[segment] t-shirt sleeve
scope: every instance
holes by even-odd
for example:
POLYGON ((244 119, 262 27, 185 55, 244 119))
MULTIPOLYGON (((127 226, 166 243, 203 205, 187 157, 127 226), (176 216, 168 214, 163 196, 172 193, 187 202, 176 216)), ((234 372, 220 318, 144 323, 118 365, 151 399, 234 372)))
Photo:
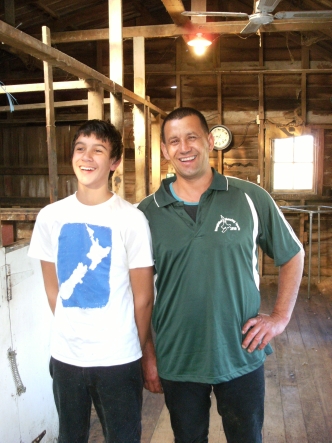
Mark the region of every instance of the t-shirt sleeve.
POLYGON ((259 199, 256 198, 256 202, 258 210, 259 224, 259 234, 258 238, 259 244, 263 251, 274 260, 275 266, 281 266, 287 262, 303 248, 297 236, 272 198, 265 190, 261 189, 259 199))
POLYGON ((52 246, 51 231, 51 225, 49 221, 45 210, 42 209, 39 213, 36 220, 31 239, 28 254, 30 257, 50 262, 56 262, 55 258, 54 253, 52 246))
POLYGON ((130 226, 127 227, 125 234, 125 245, 127 253, 128 263, 129 269, 139 268, 153 266, 154 264, 152 254, 152 247, 151 236, 148 222, 143 213, 134 207, 131 215, 130 226))

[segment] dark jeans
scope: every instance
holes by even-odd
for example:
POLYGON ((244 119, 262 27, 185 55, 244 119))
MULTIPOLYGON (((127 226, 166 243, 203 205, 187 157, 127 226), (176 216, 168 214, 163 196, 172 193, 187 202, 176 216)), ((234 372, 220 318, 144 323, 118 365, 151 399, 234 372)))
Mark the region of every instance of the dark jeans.
POLYGON ((213 388, 216 398, 218 411, 221 416, 226 437, 228 443, 262 443, 262 435, 261 435, 264 417, 264 396, 265 392, 264 371, 264 365, 253 372, 227 382, 213 385, 201 383, 183 382, 176 382, 163 379, 161 380, 165 396, 165 401, 170 413, 171 423, 175 438, 175 443, 207 443, 209 428, 209 411, 211 404, 210 394, 213 388))
POLYGON ((141 416, 143 383, 140 360, 121 365, 106 367, 76 367, 51 358, 50 365, 50 372, 53 379, 53 391, 59 418, 59 434, 58 443, 87 443, 89 436, 91 406, 93 402, 102 426, 106 443, 139 443, 141 435, 141 416))

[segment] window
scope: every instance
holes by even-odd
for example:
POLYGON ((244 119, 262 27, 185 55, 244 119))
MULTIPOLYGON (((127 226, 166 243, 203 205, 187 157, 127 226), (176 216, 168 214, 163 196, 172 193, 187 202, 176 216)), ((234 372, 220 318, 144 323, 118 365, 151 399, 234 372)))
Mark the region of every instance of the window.
POLYGON ((315 191, 315 183, 314 179, 315 175, 314 139, 312 135, 301 136, 272 140, 272 192, 304 192, 308 193, 315 191))

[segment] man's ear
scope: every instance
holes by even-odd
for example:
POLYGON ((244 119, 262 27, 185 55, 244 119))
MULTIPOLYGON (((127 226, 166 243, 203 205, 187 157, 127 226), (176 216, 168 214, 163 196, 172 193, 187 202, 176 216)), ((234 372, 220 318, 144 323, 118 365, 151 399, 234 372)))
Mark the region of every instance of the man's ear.
POLYGON ((214 138, 212 134, 213 133, 209 133, 208 137, 209 147, 209 152, 213 152, 212 151, 214 148, 214 138))
POLYGON ((111 159, 111 162, 110 171, 115 171, 115 170, 120 164, 122 160, 122 158, 121 158, 117 160, 111 159))
POLYGON ((161 142, 161 147, 163 154, 164 158, 168 160, 170 160, 170 158, 167 151, 165 144, 161 142))

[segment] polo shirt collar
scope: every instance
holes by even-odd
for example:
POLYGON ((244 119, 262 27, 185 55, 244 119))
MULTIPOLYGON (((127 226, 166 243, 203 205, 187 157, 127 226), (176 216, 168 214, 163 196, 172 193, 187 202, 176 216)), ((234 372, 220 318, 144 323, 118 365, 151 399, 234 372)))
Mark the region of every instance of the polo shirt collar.
MULTIPOLYGON (((154 199, 158 207, 163 207, 178 201, 166 191, 165 184, 169 184, 175 182, 177 176, 173 176, 163 180, 159 189, 154 193, 154 199)), ((218 173, 214 168, 211 168, 213 173, 213 179, 210 186, 206 192, 210 190, 227 191, 228 189, 228 182, 227 178, 223 175, 218 173)))

